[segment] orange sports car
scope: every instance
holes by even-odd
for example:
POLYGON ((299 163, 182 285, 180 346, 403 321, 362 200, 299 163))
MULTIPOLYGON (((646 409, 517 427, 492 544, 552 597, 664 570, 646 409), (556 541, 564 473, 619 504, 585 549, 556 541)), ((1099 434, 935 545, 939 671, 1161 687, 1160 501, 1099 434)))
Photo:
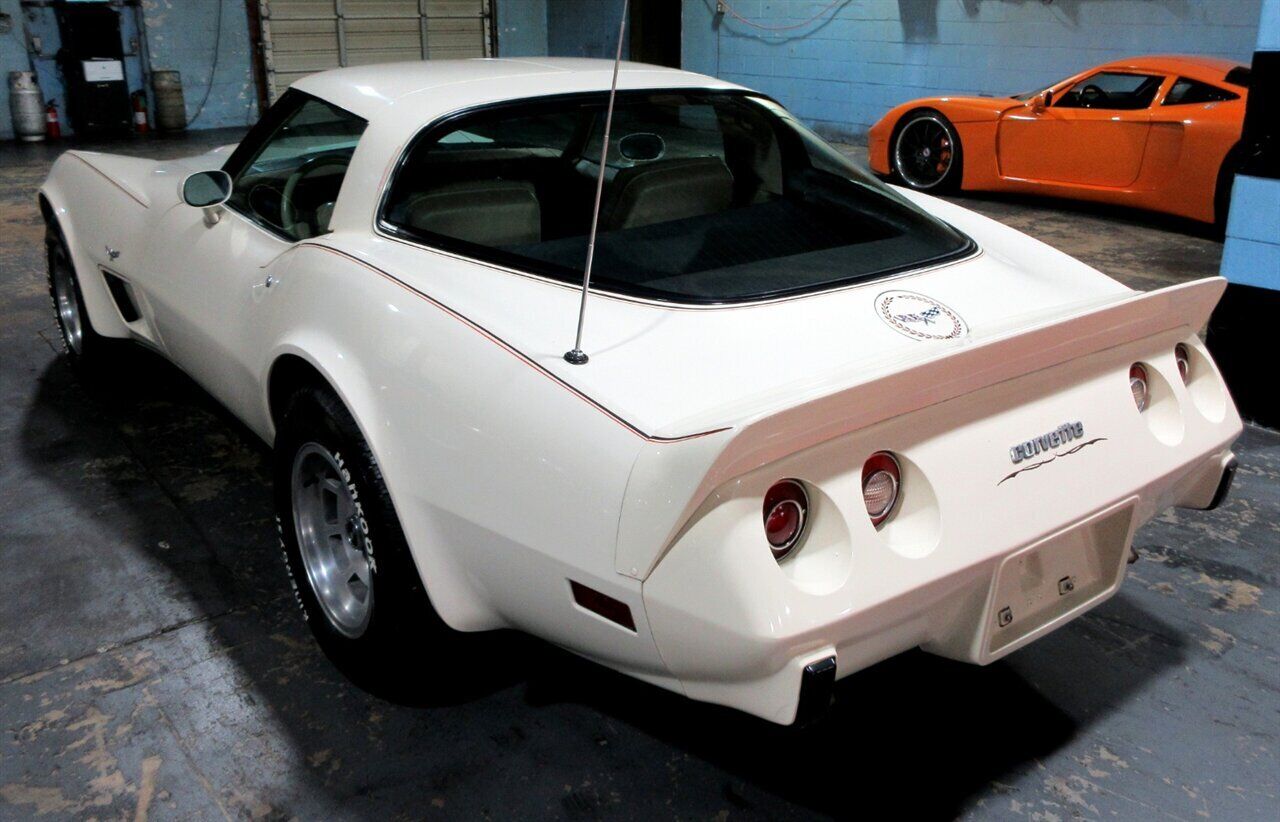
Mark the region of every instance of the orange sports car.
POLYGON ((1008 97, 943 97, 914 100, 892 109, 869 132, 869 162, 873 170, 911 188, 924 191, 954 189, 1032 193, 1105 202, 1166 212, 1206 222, 1225 224, 1246 105, 1250 69, 1229 60, 1189 56, 1151 56, 1120 60, 1090 69, 1042 90, 1008 97))

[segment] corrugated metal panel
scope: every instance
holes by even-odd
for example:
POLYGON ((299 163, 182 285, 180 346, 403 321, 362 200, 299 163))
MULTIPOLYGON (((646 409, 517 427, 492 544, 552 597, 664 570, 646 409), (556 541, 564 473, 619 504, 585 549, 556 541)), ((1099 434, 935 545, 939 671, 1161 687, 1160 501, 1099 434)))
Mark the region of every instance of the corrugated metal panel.
POLYGON ((310 73, 336 67, 420 59, 493 56, 492 0, 260 0, 265 65, 270 95, 273 101, 294 81, 310 73))

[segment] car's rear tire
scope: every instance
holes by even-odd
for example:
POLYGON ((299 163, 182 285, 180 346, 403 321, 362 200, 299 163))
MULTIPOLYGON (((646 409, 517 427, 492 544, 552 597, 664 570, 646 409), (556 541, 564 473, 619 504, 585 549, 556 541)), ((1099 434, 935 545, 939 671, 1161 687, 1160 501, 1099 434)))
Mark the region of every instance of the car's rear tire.
POLYGON ((1227 228, 1231 200, 1235 177, 1243 164, 1240 147, 1236 145, 1226 156, 1219 171, 1215 188, 1214 203, 1214 231, 1219 236, 1224 236, 1227 228))
POLYGON ((366 689, 394 697, 412 685, 394 677, 427 643, 450 633, 432 609, 375 458, 349 411, 330 389, 310 385, 297 390, 286 404, 273 449, 274 497, 281 550, 299 606, 322 649, 349 678, 366 689))
POLYGON ((89 371, 101 361, 107 340, 93 330, 85 304, 78 277, 67 245, 60 231, 54 225, 46 229, 47 273, 48 286, 63 353, 74 368, 82 372, 89 371))
POLYGON ((896 181, 915 190, 939 192, 959 189, 962 174, 962 148, 959 136, 953 124, 940 111, 925 109, 906 114, 894 131, 889 146, 891 170, 896 181))

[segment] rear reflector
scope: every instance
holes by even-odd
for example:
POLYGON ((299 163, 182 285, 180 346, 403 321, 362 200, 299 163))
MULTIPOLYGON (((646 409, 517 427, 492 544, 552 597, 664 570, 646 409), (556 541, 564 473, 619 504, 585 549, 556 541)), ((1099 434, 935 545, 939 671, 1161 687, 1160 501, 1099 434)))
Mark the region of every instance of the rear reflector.
POLYGON ((569 579, 574 601, 581 607, 629 630, 635 632, 636 628, 630 609, 626 604, 607 595, 569 579))
POLYGON ((1184 343, 1180 343, 1175 346, 1175 358, 1178 370, 1184 384, 1189 384, 1190 380, 1190 355, 1188 347, 1184 343))
POLYGON ((1140 412, 1145 411, 1149 401, 1149 379, 1147 370, 1143 365, 1135 363, 1131 367, 1129 375, 1131 391, 1136 407, 1140 412))
POLYGON ((775 483, 765 494, 763 506, 763 519, 765 534, 775 559, 780 560, 790 554, 803 536, 807 519, 808 499, 803 486, 797 480, 787 479, 775 483))

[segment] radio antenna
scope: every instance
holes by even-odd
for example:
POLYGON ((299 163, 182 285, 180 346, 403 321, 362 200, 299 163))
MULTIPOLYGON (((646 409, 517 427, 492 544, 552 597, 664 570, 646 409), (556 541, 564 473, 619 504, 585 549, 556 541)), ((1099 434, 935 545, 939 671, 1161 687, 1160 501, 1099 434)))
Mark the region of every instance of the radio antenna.
POLYGON ((574 347, 564 354, 564 360, 575 365, 587 364, 589 357, 582 349, 583 332, 589 287, 593 269, 595 246, 598 230, 608 153, 610 144, 612 123, 629 6, 629 0, 624 0, 619 28, 617 50, 613 70, 611 87, 606 116, 599 170, 597 180, 594 207, 583 280, 578 321, 574 347))

